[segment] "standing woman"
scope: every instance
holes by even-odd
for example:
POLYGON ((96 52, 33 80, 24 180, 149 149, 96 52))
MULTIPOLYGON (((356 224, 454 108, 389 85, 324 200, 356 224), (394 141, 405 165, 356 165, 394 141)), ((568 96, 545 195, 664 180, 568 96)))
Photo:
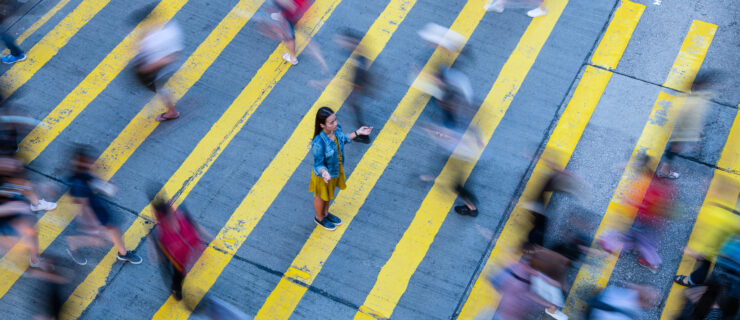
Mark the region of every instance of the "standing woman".
POLYGON ((369 135, 372 131, 372 127, 363 126, 348 135, 343 134, 333 110, 327 107, 322 107, 317 111, 312 146, 312 152, 314 159, 313 172, 309 187, 309 191, 314 193, 314 208, 316 212, 315 222, 328 230, 334 230, 342 222, 340 218, 328 212, 330 199, 334 199, 334 192, 336 187, 343 191, 346 187, 343 168, 344 150, 344 145, 360 135, 369 135))

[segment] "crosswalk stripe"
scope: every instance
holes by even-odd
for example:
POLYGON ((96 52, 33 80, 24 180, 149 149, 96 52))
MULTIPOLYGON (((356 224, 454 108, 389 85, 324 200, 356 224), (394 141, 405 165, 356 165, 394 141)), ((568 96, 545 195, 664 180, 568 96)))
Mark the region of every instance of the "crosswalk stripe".
MULTIPOLYGON (((308 146, 305 142, 312 129, 316 109, 326 105, 337 111, 349 94, 344 83, 352 77, 352 61, 348 59, 303 118, 296 129, 254 185, 232 215, 188 274, 185 292, 190 303, 197 303, 216 281, 233 256, 250 233, 308 152, 308 146)), ((360 43, 367 58, 371 64, 384 48, 398 27, 415 4, 417 0, 392 0, 374 22, 360 43)), ((153 317, 159 319, 186 319, 190 311, 180 306, 171 296, 153 317)), ((262 317, 258 313, 257 318, 262 317)))
POLYGON ((9 96, 24 84, 60 50, 79 30, 110 2, 110 0, 83 0, 78 6, 28 51, 26 53, 28 60, 14 64, 11 68, 0 77, 0 83, 4 96, 9 96))
MULTIPOLYGON (((400 102, 369 148, 348 179, 347 185, 355 187, 339 193, 330 210, 343 218, 343 227, 328 233, 320 227, 315 228, 299 253, 256 315, 255 319, 286 319, 291 315, 308 288, 319 274, 324 263, 349 226, 370 192, 393 157, 418 117, 426 105, 430 97, 418 90, 412 85, 400 102), (397 122, 393 119, 404 119, 397 122)), ((479 8, 485 1, 473 0, 466 3, 451 27, 467 40, 478 25, 484 14, 479 8)), ((421 76, 433 68, 444 59, 450 64, 456 59, 458 52, 448 56, 442 49, 436 49, 415 81, 420 81, 421 76)), ((309 136, 312 119, 305 119, 305 129, 301 130, 302 136, 309 136)), ((309 149, 303 146, 302 150, 304 157, 309 149)), ((323 105, 319 101, 314 106, 314 110, 323 105)), ((298 167, 296 161, 292 168, 298 167)))
MULTIPOLYGON (((34 22, 32 25, 19 35, 16 39, 17 44, 20 45, 29 37, 34 33, 41 27, 50 19, 60 10, 69 3, 70 0, 61 0, 45 14, 34 22)), ((7 54, 10 50, 5 49, 2 54, 7 54)))
MULTIPOLYGON (((501 297, 488 283, 485 275, 496 266, 503 264, 510 248, 518 248, 531 227, 530 215, 520 207, 525 202, 529 201, 540 188, 546 178, 547 167, 542 159, 547 158, 559 169, 565 169, 591 116, 611 78, 612 73, 592 66, 587 66, 571 98, 550 137, 541 158, 536 165, 517 203, 506 222, 490 255, 467 298, 458 317, 460 319, 473 319, 484 308, 496 309, 501 297), (559 157, 548 157, 551 153, 558 153, 559 157)), ((591 60, 592 64, 611 69, 615 69, 646 6, 628 1, 622 1, 608 27, 591 60)), ((518 261, 518 254, 510 260, 518 261)))
MULTIPOLYGON (((706 218, 707 212, 713 209, 713 204, 718 203, 733 208, 736 206, 737 200, 740 193, 740 186, 736 184, 732 184, 722 183, 723 180, 737 181, 738 176, 734 173, 740 171, 740 112, 738 112, 729 133, 724 147, 717 165, 718 169, 715 170, 702 206, 699 211, 693 229, 686 247, 690 247, 700 237, 705 236, 697 226, 700 226, 706 218)), ((674 319, 681 311, 683 307, 684 301, 683 291, 685 287, 673 283, 671 287, 660 318, 664 320, 674 319)), ((684 253, 679 266, 676 275, 688 275, 696 268, 696 260, 684 253)))
MULTIPOLYGON (((137 38, 142 34, 143 29, 147 28, 149 22, 145 21, 138 24, 73 90, 20 142, 21 157, 28 163, 32 162, 59 134, 69 126, 72 122, 118 75, 135 55, 137 38)), ((158 21, 163 23, 169 21, 189 0, 165 0, 160 2, 149 16, 156 16, 158 21)))
POLYGON ((681 91, 689 91, 697 73, 690 71, 699 69, 706 55, 706 50, 712 41, 717 29, 716 25, 698 20, 694 20, 670 71, 666 81, 663 85, 666 87, 681 91))
MULTIPOLYGON (((241 129, 276 84, 291 66, 281 58, 286 49, 279 45, 235 100, 197 145, 160 191, 161 194, 175 195, 175 206, 180 205, 234 137, 241 129)), ((65 303, 64 309, 69 311, 68 316, 77 317, 84 311, 95 298, 100 287, 104 286, 107 278, 116 260, 117 250, 113 247, 86 278, 74 291, 65 303)), ((105 158, 116 159, 113 155, 117 152, 128 156, 134 150, 119 150, 130 148, 135 149, 142 141, 135 136, 142 138, 152 132, 157 125, 148 113, 152 111, 142 110, 116 140, 106 151, 107 155, 101 156, 101 160, 105 158)), ((320 0, 315 2, 304 16, 299 24, 303 25, 306 37, 298 37, 296 45, 297 53, 301 53, 312 37, 319 31, 341 0, 320 0)), ((153 226, 150 208, 147 206, 140 211, 138 216, 122 237, 128 249, 136 248, 143 237, 147 235, 153 226)))
POLYGON ((385 319, 390 318, 398 302, 405 291, 411 278, 426 254, 456 199, 457 195, 449 191, 449 182, 459 176, 464 182, 471 173, 516 94, 563 11, 569 1, 546 1, 549 11, 548 15, 532 20, 515 48, 502 68, 494 84, 473 119, 463 138, 477 135, 483 145, 474 151, 470 158, 475 159, 465 163, 455 158, 455 154, 460 154, 461 145, 457 147, 437 178, 415 215, 413 220, 396 246, 391 256, 379 272, 376 282, 356 314, 354 319, 385 319))
MULTIPOLYGON (((223 49, 227 45, 258 9, 263 1, 241 0, 210 34, 166 84, 167 88, 171 90, 175 102, 181 98, 215 60, 223 49)), ((47 213, 36 223, 39 230, 39 251, 43 252, 61 233, 76 215, 78 208, 73 204, 69 195, 65 193, 58 202, 59 207, 55 210, 47 213)), ((0 261, 0 297, 4 296, 10 288, 29 266, 24 254, 25 248, 22 244, 16 244, 0 261)), ((97 161, 95 165, 101 179, 109 180, 128 158, 130 154, 116 154, 108 148, 97 161)), ((177 3, 170 1, 161 2, 154 12, 161 17, 172 18, 186 1, 177 0, 177 3)), ((162 108, 159 97, 153 97, 150 102, 144 110, 162 108)), ((142 141, 147 136, 139 136, 142 141)))
MULTIPOLYGON (((608 258, 603 265, 583 264, 580 269, 566 301, 564 309, 566 313, 574 310, 584 310, 585 302, 581 298, 592 292, 605 287, 616 264, 621 248, 608 258)), ((636 213, 635 208, 626 206, 621 203, 621 197, 628 192, 637 202, 641 201, 648 184, 631 185, 631 181, 635 175, 634 168, 629 167, 625 170, 594 237, 595 240, 605 231, 615 227, 623 227, 616 222, 620 221, 630 226, 636 213)), ((668 137, 671 132, 673 117, 668 115, 669 125, 660 126, 655 123, 648 123, 645 128, 630 159, 630 163, 633 163, 638 151, 642 150, 657 159, 661 159, 668 137)), ((697 41, 696 39, 710 39, 717 27, 712 28, 706 27, 706 23, 695 20, 686 37, 678 56, 683 57, 690 55, 696 60, 702 61, 712 41, 697 41)), ((684 64, 682 59, 675 59, 678 64, 673 66, 665 83, 678 83, 674 78, 689 79, 694 79, 700 68, 700 64, 684 64)), ((660 104, 671 102, 676 98, 661 91, 653 111, 660 110, 665 111, 660 104)), ((669 107, 668 114, 678 109, 669 107)), ((690 83, 681 88, 690 87, 690 83)), ((657 115, 662 118, 666 115, 657 115)), ((651 114, 651 120, 655 116, 651 114)), ((653 164, 657 167, 657 161, 653 164)))

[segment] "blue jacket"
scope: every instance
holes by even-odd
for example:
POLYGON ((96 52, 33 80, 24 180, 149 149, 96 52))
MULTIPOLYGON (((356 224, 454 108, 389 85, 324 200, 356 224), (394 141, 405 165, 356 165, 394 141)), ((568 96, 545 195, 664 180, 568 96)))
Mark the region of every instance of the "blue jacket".
MULTIPOLYGON (((321 169, 327 169, 333 179, 339 176, 339 160, 337 146, 333 139, 330 139, 323 131, 313 139, 312 146, 312 152, 314 160, 313 171, 316 176, 321 177, 321 169)), ((348 136, 343 134, 340 124, 335 131, 335 135, 340 146, 341 156, 343 160, 345 159, 344 152, 344 145, 352 141, 348 136)))

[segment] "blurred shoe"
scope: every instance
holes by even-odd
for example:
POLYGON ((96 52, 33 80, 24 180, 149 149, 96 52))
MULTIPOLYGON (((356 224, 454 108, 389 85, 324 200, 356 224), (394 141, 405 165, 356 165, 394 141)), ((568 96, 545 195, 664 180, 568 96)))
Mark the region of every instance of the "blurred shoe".
POLYGON ((133 263, 131 264, 137 265, 142 263, 143 259, 132 251, 129 251, 124 255, 117 254, 117 259, 121 261, 128 262, 133 263))
POLYGON ((87 260, 85 257, 80 257, 75 254, 68 248, 65 250, 75 263, 82 266, 82 265, 86 265, 88 261, 87 260))
POLYGON ((282 15, 280 13, 276 12, 271 14, 270 15, 271 19, 273 19, 275 21, 281 21, 282 19, 282 15))
POLYGON ((367 144, 369 144, 371 141, 370 137, 366 135, 357 135, 355 139, 353 140, 356 142, 367 144))
POLYGON ((326 218, 325 218, 320 221, 314 217, 314 222, 327 230, 332 231, 336 229, 336 226, 330 221, 326 218))
POLYGON ((22 54, 18 56, 10 55, 11 54, 2 57, 0 60, 2 60, 3 63, 8 64, 12 64, 17 62, 26 60, 26 56, 23 52, 22 54))
POLYGON ((328 220, 335 225, 341 225, 342 221, 340 218, 330 213, 329 212, 326 218, 328 220))
POLYGON ((495 0, 495 2, 487 3, 489 4, 484 5, 484 10, 489 11, 498 12, 496 13, 501 13, 504 11, 504 7, 501 3, 500 1, 495 0))
POLYGON ((294 57, 291 59, 290 53, 284 53, 282 57, 283 59, 293 65, 297 65, 298 63, 298 61, 296 57, 294 57))
POLYGON ((29 260, 29 267, 31 268, 40 270, 45 271, 51 271, 55 269, 53 265, 47 262, 43 259, 40 257, 38 257, 36 262, 34 262, 30 257, 29 260))
MULTIPOLYGON (((182 300, 182 291, 180 290, 172 290, 172 294, 175 300, 178 301, 182 300)), ((177 272, 176 270, 175 272, 177 272)))
POLYGON ((531 10, 527 12, 527 15, 530 17, 534 17, 532 18, 543 16, 547 14, 548 13, 547 9, 543 9, 539 7, 536 8, 531 10))
POLYGON ((553 318, 559 320, 568 320, 569 318, 568 316, 561 311, 559 310, 554 311, 556 312, 550 312, 549 310, 545 309, 545 313, 552 317, 553 318))
POLYGON ((476 217, 478 214, 478 210, 472 210, 467 207, 468 206, 462 205, 461 206, 457 206, 454 208, 455 212, 461 215, 467 215, 472 217, 476 217))
POLYGON ((55 203, 46 201, 42 199, 40 199, 38 203, 34 205, 32 204, 30 207, 32 211, 48 211, 53 210, 57 208, 57 204, 55 203))
POLYGON ((667 174, 665 174, 658 172, 658 174, 657 175, 662 178, 673 179, 678 179, 680 176, 679 172, 671 171, 667 174))
POLYGON ((641 266, 648 268, 653 274, 656 274, 658 271, 659 268, 660 267, 649 264, 644 258, 640 258, 639 257, 638 262, 641 266))

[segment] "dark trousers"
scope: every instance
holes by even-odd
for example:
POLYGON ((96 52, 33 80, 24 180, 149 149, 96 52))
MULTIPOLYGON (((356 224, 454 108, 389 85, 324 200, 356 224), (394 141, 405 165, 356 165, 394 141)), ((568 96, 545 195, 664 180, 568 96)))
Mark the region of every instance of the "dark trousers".
POLYGON ((711 262, 708 260, 701 260, 698 268, 690 274, 689 279, 690 283, 694 285, 700 285, 705 283, 707 276, 710 270, 711 262))
POLYGON ((182 290, 182 286, 184 281, 185 275, 180 272, 174 268, 172 275, 172 285, 171 289, 176 292, 181 292, 182 290))
POLYGON ((2 40, 10 51, 10 54, 14 56, 19 56, 23 54, 23 51, 18 47, 14 38, 7 33, 3 32, 4 33, 0 33, 0 36, 2 40))

